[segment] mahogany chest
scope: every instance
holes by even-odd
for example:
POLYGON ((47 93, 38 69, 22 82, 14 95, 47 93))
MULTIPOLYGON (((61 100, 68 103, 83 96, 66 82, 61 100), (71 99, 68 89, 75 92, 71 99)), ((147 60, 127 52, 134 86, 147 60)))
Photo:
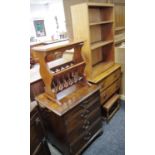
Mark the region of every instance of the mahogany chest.
POLYGON ((89 88, 88 87, 83 89, 85 90, 79 89, 73 96, 69 96, 68 99, 64 99, 64 101, 69 103, 67 103, 61 106, 59 106, 55 104, 49 103, 49 101, 45 96, 41 95, 37 99, 39 103, 41 113, 48 137, 49 142, 57 148, 65 155, 73 155, 80 154, 88 145, 96 137, 102 133, 101 109, 100 106, 100 98, 99 87, 98 89, 94 89, 95 86, 93 86, 89 88), (75 99, 76 94, 79 101, 77 103, 74 99, 75 99), (79 91, 81 91, 81 96, 79 95, 80 93, 79 91), (74 104, 71 102, 74 100, 74 104))

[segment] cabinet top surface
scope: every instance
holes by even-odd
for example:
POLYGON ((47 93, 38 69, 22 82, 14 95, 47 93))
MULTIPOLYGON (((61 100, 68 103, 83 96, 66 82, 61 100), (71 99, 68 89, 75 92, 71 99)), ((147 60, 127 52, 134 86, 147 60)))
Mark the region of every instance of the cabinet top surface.
POLYGON ((103 7, 101 6, 106 7, 113 7, 115 5, 111 3, 88 3, 87 2, 88 6, 98 6, 103 7))
POLYGON ((99 89, 100 88, 95 85, 86 85, 82 83, 79 83, 73 86, 77 88, 75 88, 75 91, 74 91, 60 100, 60 101, 62 104, 63 105, 58 105, 57 103, 52 101, 46 97, 44 93, 36 97, 36 101, 38 101, 40 105, 40 106, 44 107, 58 115, 61 116, 73 108, 80 103, 85 99, 94 93, 99 90, 99 89))
POLYGON ((58 50, 62 48, 64 48, 69 45, 71 45, 69 46, 75 45, 79 43, 82 43, 83 41, 72 42, 66 41, 62 41, 64 42, 53 43, 55 44, 42 45, 35 47, 32 48, 33 51, 42 52, 46 52, 58 50))
POLYGON ((92 82, 93 83, 97 83, 101 81, 115 71, 120 68, 121 68, 121 64, 119 64, 115 63, 114 65, 102 73, 97 76, 92 80, 87 79, 89 80, 88 81, 92 82))

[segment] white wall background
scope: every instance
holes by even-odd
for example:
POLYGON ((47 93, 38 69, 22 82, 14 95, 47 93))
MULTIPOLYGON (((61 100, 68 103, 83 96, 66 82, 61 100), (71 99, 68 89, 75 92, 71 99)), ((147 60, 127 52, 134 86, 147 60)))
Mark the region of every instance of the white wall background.
POLYGON ((37 39, 39 40, 50 39, 52 35, 55 35, 56 33, 56 23, 54 17, 57 16, 59 25, 59 31, 62 32, 66 32, 65 18, 64 13, 63 0, 43 0, 41 1, 31 0, 30 7, 30 37, 32 36, 36 37, 35 28, 33 22, 34 20, 39 19, 43 19, 44 21, 45 29, 46 33, 46 37, 38 37, 37 39))

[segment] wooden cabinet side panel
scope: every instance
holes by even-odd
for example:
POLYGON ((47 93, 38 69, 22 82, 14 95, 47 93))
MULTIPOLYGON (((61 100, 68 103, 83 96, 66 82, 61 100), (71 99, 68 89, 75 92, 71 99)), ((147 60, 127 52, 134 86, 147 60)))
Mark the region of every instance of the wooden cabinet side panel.
POLYGON ((88 7, 86 3, 82 4, 81 4, 74 6, 71 7, 72 22, 73 28, 73 37, 75 41, 80 40, 84 40, 84 45, 82 49, 82 54, 84 59, 87 63, 85 70, 86 75, 90 77, 91 76, 92 66, 92 62, 90 46, 90 41, 89 26, 88 7))

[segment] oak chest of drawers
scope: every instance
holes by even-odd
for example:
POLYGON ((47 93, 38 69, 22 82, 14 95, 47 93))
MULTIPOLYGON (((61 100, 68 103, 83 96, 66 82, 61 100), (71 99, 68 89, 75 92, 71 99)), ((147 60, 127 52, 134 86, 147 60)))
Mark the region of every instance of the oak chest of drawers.
POLYGON ((113 116, 114 112, 116 112, 118 110, 119 106, 118 102, 119 98, 119 91, 121 84, 121 65, 119 64, 114 64, 114 65, 104 72, 97 77, 96 78, 92 83, 100 86, 100 93, 101 105, 103 109, 103 116, 108 120, 113 116))
POLYGON ((85 88, 83 91, 79 89, 76 93, 76 96, 74 93, 72 96, 68 96, 68 99, 64 99, 65 103, 61 106, 53 104, 54 103, 49 103, 48 99, 43 96, 43 95, 38 98, 38 101, 40 105, 41 116, 42 116, 44 124, 46 129, 49 142, 57 148, 65 155, 79 155, 93 139, 102 133, 101 108, 100 110, 100 97, 99 88, 96 87, 92 89, 93 85, 90 90, 89 88, 85 88), (75 96, 79 98, 77 103, 75 100, 75 96), (80 96, 80 91, 83 92, 80 96))

